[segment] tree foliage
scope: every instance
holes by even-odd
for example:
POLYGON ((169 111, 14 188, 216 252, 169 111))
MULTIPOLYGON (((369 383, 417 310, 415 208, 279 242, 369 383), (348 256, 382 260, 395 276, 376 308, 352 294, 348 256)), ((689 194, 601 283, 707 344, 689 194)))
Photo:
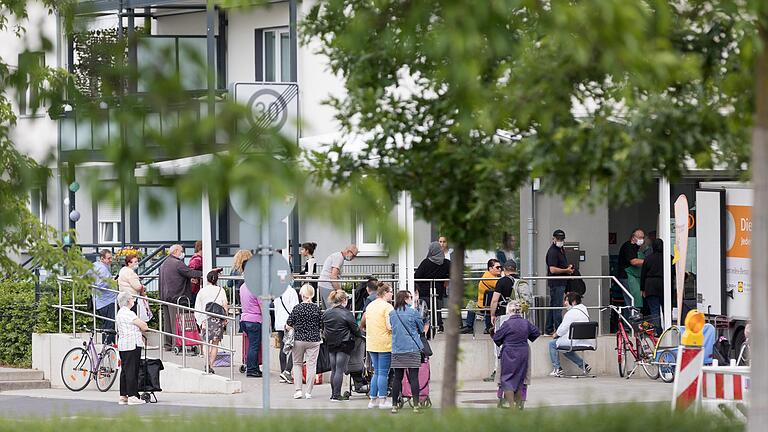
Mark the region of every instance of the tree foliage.
MULTIPOLYGON (((410 190, 418 215, 436 222, 462 253, 465 247, 484 247, 501 209, 489 198, 489 192, 508 193, 533 178, 540 178, 543 190, 561 195, 568 207, 592 205, 606 198, 619 205, 640 198, 659 174, 677 180, 692 164, 703 169, 719 165, 738 170, 748 164, 748 137, 753 105, 753 63, 756 29, 753 11, 745 2, 645 0, 491 0, 478 4, 445 0, 329 0, 317 3, 305 21, 305 43, 319 38, 319 52, 328 57, 331 69, 345 79, 347 95, 329 101, 346 131, 366 138, 363 150, 345 154, 343 142, 315 155, 319 171, 335 184, 342 184, 351 173, 365 171, 385 184, 391 194, 410 190)), ((454 379, 455 352, 446 349, 446 386, 454 379)), ((451 308, 459 308, 460 296, 451 294, 451 308)), ((458 335, 448 332, 451 347, 458 335)), ((452 277, 459 281, 459 269, 453 268, 452 277)), ((454 391, 444 386, 444 395, 454 391)), ((443 402, 451 406, 452 396, 443 402)))

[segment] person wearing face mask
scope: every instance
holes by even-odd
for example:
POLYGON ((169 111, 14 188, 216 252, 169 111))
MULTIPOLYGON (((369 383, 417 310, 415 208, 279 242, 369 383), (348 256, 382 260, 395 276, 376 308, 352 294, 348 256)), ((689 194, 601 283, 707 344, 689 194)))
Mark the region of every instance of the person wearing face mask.
POLYGON ((320 281, 317 285, 321 301, 321 305, 323 309, 327 309, 329 305, 328 298, 329 294, 333 291, 342 289, 341 283, 337 281, 341 278, 341 269, 345 262, 354 260, 358 253, 357 245, 351 244, 342 250, 331 254, 325 260, 319 277, 320 281))
MULTIPOLYGON (((571 324, 575 322, 589 322, 590 319, 587 308, 582 304, 582 298, 580 294, 573 292, 569 292, 565 297, 563 305, 567 310, 561 323, 553 335, 553 340, 549 342, 549 349, 550 359, 553 366, 553 370, 549 376, 562 377, 564 374, 559 358, 560 353, 556 348, 570 346, 571 342, 568 336, 571 324)), ((572 362, 587 374, 591 372, 591 367, 575 352, 561 352, 565 357, 572 362)), ((573 340, 573 346, 590 346, 594 347, 595 340, 573 340)))
MULTIPOLYGON (((189 268, 184 262, 184 251, 181 245, 176 244, 169 247, 169 255, 161 265, 159 269, 159 292, 161 300, 170 303, 178 303, 180 298, 185 297, 190 300, 192 294, 191 287, 191 278, 202 278, 202 271, 189 268)), ((174 331, 178 309, 167 305, 163 305, 163 331, 170 333, 174 331)), ((171 351, 173 344, 173 337, 165 334, 164 339, 164 350, 171 351)))
MULTIPOLYGON (((640 281, 641 271, 645 256, 640 250, 645 241, 645 234, 643 230, 638 228, 634 230, 629 239, 621 247, 619 251, 617 269, 617 278, 622 285, 628 290, 631 296, 622 290, 624 298, 625 306, 630 306, 634 302, 634 306, 638 308, 642 308, 643 302, 640 286, 640 281)), ((624 309, 625 317, 629 317, 630 313, 629 309, 624 309)))
MULTIPOLYGON (((574 272, 574 266, 568 263, 564 248, 565 233, 562 229, 558 229, 553 232, 551 245, 547 252, 546 256, 547 276, 561 276, 572 275, 574 272)), ((558 308, 562 305, 567 283, 567 279, 548 279, 547 284, 548 284, 550 299, 550 307, 558 308)), ((547 318, 545 328, 545 333, 550 336, 560 325, 562 321, 562 314, 561 310, 555 309, 549 309, 546 314, 547 318)))
MULTIPOLYGON (((140 280, 137 274, 139 258, 136 254, 130 254, 125 257, 124 265, 118 273, 118 288, 120 292, 126 292, 132 295, 141 296, 146 296, 146 291, 145 286, 141 284, 140 280)), ((152 316, 147 300, 143 299, 137 299, 131 309, 141 320, 146 322, 151 320, 152 316)), ((147 347, 149 350, 153 347, 147 347)))
POLYGON ((328 299, 332 307, 323 313, 322 320, 324 339, 330 355, 331 373, 331 401, 347 400, 349 398, 342 395, 341 390, 343 379, 353 350, 355 346, 355 338, 360 338, 361 334, 352 312, 346 308, 348 301, 348 294, 341 290, 331 292, 328 299))

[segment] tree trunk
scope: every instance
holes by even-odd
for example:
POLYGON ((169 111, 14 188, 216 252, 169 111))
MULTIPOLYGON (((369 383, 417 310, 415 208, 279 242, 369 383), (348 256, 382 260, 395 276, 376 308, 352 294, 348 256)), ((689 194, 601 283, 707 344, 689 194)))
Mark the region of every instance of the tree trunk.
POLYGON ((456 408, 456 395, 457 371, 459 348, 459 329, 461 325, 461 311, 465 289, 463 280, 465 244, 456 244, 452 253, 451 258, 450 281, 448 303, 448 316, 445 326, 445 354, 441 404, 442 409, 456 408))
POLYGON ((762 430, 768 422, 768 372, 760 366, 768 357, 768 319, 765 314, 768 309, 768 268, 765 263, 768 252, 768 28, 759 28, 762 45, 757 61, 756 74, 756 89, 755 100, 756 104, 755 123, 752 138, 752 153, 751 168, 754 193, 754 201, 752 217, 753 226, 751 246, 752 271, 751 290, 752 302, 751 317, 750 354, 752 381, 749 411, 748 432, 756 432, 762 430))

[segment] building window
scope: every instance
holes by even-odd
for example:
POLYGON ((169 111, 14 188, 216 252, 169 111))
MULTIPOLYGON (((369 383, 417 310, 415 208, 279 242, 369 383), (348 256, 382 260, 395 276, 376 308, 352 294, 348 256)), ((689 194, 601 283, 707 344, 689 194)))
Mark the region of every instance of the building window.
POLYGON ((258 81, 273 82, 291 82, 290 57, 290 35, 288 27, 279 29, 257 30, 257 71, 256 75, 258 81))
POLYGON ((356 226, 355 239, 354 241, 358 247, 360 256, 387 256, 388 252, 384 243, 383 242, 381 234, 370 225, 359 219, 358 217, 356 226))
POLYGON ((45 215, 46 199, 44 191, 38 188, 32 188, 29 193, 29 203, 28 207, 31 213, 37 217, 41 222, 45 222, 45 215))
POLYGON ((19 90, 19 111, 20 115, 33 115, 42 105, 40 94, 42 83, 39 78, 41 74, 41 70, 45 67, 45 54, 42 52, 26 52, 18 54, 18 66, 20 70, 30 71, 33 73, 27 73, 22 86, 19 90))
POLYGON ((99 243, 118 243, 122 242, 121 231, 121 210, 119 205, 117 205, 110 200, 105 199, 98 202, 98 237, 99 243))
POLYGON ((120 243, 122 240, 120 233, 121 233, 121 222, 117 221, 99 221, 99 243, 107 244, 110 243, 120 243))

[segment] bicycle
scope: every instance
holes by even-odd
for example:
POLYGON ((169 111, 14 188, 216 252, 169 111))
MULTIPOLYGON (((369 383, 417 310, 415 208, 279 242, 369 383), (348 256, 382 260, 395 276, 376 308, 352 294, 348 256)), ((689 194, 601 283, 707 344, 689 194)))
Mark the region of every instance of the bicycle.
POLYGON ((617 314, 619 318, 616 336, 616 346, 619 375, 628 379, 634 374, 638 366, 641 366, 648 377, 654 380, 659 378, 659 371, 658 364, 655 360, 655 352, 656 340, 653 327, 641 316, 638 309, 632 306, 625 306, 619 307, 611 305, 601 309, 601 311, 610 309, 617 314), (626 319, 621 313, 623 309, 631 309, 633 323, 626 319), (634 367, 629 371, 629 357, 630 353, 635 361, 634 367), (631 329, 632 337, 628 335, 627 328, 631 329), (634 317, 640 317, 639 321, 634 317))
POLYGON ((118 353, 112 346, 104 344, 98 353, 94 340, 96 331, 108 334, 116 334, 116 330, 106 329, 91 329, 83 328, 91 333, 88 341, 83 343, 83 347, 76 347, 67 352, 62 360, 61 369, 61 378, 67 388, 75 392, 80 391, 87 387, 91 380, 95 377, 98 390, 106 393, 113 385, 118 375, 119 361, 118 353))
POLYGON ((677 353, 680 342, 680 331, 679 327, 673 325, 665 330, 657 340, 654 352, 654 357, 658 366, 660 379, 666 383, 670 383, 674 382, 677 359, 677 353))

